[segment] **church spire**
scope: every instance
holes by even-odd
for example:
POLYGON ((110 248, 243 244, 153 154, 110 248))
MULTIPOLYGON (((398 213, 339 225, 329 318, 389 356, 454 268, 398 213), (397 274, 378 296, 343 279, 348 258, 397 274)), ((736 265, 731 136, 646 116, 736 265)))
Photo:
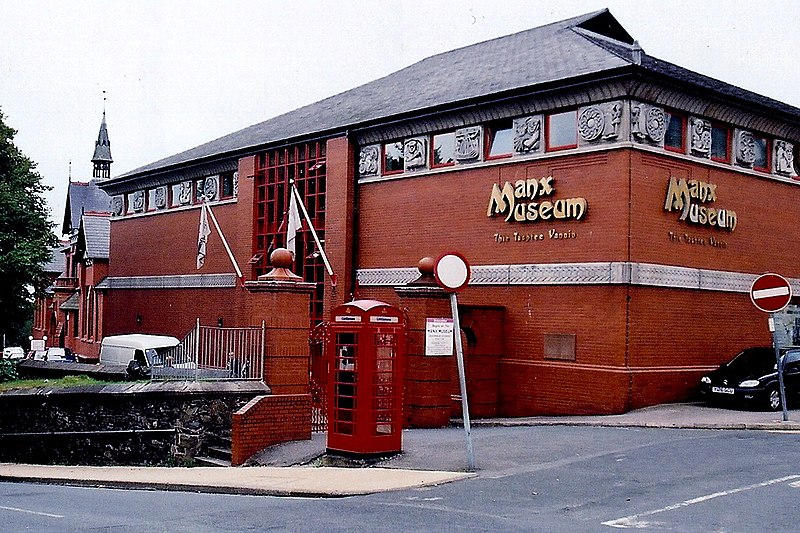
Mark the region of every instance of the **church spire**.
POLYGON ((108 135, 106 122, 105 109, 103 110, 103 116, 92 160, 94 166, 94 170, 93 174, 94 178, 106 179, 110 178, 110 166, 113 161, 110 148, 110 141, 108 135))

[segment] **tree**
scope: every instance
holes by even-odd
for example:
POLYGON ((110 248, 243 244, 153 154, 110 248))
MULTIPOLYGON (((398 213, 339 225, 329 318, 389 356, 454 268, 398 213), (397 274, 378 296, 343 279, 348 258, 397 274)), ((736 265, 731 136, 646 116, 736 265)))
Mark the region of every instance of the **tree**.
POLYGON ((35 170, 35 163, 28 158, 14 145, 13 140, 17 132, 5 124, 3 114, 0 110, 0 334, 5 334, 7 344, 18 344, 30 334, 25 329, 29 326, 33 311, 34 296, 42 293, 49 283, 44 271, 44 264, 51 259, 51 251, 57 241, 48 218, 48 211, 42 194, 50 188, 43 184, 41 176, 35 170))

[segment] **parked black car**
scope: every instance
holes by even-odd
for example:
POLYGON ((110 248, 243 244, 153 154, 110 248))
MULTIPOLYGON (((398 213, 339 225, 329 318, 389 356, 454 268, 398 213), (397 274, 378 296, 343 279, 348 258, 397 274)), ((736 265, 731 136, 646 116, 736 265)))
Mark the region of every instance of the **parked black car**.
MULTIPOLYGON (((731 403, 776 411, 781 409, 778 374, 774 349, 770 347, 755 347, 746 349, 734 357, 730 362, 722 364, 718 369, 701 378, 700 392, 706 401, 714 403, 731 403)), ((785 391, 788 405, 800 392, 800 348, 789 348, 781 350, 785 391)))

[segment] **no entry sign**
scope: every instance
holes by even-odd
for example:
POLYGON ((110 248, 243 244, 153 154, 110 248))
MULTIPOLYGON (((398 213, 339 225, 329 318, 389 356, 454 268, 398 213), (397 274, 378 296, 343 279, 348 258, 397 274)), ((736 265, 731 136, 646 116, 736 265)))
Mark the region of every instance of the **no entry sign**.
POLYGON ((778 312, 787 306, 792 297, 792 288, 788 281, 783 277, 776 274, 768 273, 760 276, 753 282, 750 292, 750 296, 753 303, 759 310, 769 313, 778 312))

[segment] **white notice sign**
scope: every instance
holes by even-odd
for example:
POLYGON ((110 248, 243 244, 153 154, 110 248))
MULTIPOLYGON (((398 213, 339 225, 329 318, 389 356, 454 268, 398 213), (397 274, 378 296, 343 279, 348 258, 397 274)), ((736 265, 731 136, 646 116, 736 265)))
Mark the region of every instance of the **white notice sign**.
POLYGON ((453 354, 454 340, 454 324, 452 318, 426 318, 425 356, 449 356, 453 354))

